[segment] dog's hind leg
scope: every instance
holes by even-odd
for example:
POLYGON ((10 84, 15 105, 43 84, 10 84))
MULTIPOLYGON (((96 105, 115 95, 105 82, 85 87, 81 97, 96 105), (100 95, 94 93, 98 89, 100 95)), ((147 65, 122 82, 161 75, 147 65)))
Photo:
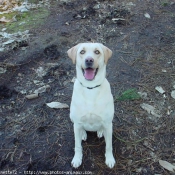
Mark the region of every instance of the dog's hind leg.
POLYGON ((103 136, 103 132, 104 132, 102 128, 101 129, 97 131, 97 134, 98 138, 104 137, 103 136))
POLYGON ((87 137, 87 134, 85 130, 83 128, 82 131, 82 140, 86 141, 87 137))

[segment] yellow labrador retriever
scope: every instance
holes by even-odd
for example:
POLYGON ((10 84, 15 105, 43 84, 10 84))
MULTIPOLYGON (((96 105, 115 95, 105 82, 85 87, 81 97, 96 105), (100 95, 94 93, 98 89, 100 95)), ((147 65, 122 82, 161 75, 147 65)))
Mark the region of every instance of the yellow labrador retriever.
POLYGON ((110 85, 106 78, 106 65, 108 60, 112 55, 112 51, 108 48, 102 44, 98 43, 81 43, 68 50, 68 55, 76 66, 76 71, 77 77, 75 81, 70 109, 70 117, 74 125, 75 149, 75 153, 74 157, 72 161, 72 166, 76 168, 80 166, 82 162, 82 150, 81 141, 86 140, 87 136, 86 131, 96 131, 99 138, 104 136, 106 144, 106 151, 105 156, 106 160, 105 163, 109 168, 113 168, 115 161, 112 151, 112 123, 114 112, 114 106, 113 97, 111 93, 110 85))

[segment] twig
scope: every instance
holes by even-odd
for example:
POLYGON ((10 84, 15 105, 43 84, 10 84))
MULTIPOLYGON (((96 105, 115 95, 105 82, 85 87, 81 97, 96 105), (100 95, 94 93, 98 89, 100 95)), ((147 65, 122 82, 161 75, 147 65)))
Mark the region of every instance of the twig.
POLYGON ((135 144, 141 142, 146 139, 146 137, 142 138, 142 139, 130 142, 131 141, 126 141, 121 138, 120 138, 115 135, 114 136, 115 138, 125 143, 131 144, 135 144))

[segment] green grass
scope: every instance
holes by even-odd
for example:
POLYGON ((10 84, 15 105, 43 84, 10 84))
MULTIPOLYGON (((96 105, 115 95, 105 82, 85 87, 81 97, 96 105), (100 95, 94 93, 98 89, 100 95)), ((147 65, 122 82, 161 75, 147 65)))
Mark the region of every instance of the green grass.
POLYGON ((22 12, 14 12, 6 14, 1 14, 0 17, 1 19, 3 16, 7 19, 12 19, 15 15, 15 17, 17 21, 7 23, 3 24, 0 24, 0 30, 5 27, 6 28, 7 28, 6 32, 14 33, 15 32, 29 30, 38 26, 42 25, 46 19, 50 12, 49 11, 47 8, 40 8, 36 10, 31 10, 26 12, 20 13, 22 12))
POLYGON ((165 0, 161 1, 161 6, 165 6, 164 7, 169 5, 170 2, 168 0, 165 0))
POLYGON ((119 96, 117 96, 115 100, 121 101, 128 100, 137 100, 141 98, 136 89, 129 89, 125 91, 119 96))

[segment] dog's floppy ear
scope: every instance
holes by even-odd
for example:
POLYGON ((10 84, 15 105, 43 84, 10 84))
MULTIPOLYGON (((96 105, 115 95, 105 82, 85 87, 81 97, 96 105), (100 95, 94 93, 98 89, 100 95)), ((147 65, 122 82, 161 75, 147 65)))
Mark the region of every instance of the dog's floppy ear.
POLYGON ((71 58, 73 62, 74 65, 76 62, 76 58, 78 46, 79 44, 71 48, 67 51, 69 58, 71 58))
POLYGON ((103 45, 102 46, 104 54, 105 64, 107 64, 108 60, 112 55, 112 51, 107 47, 103 45))

